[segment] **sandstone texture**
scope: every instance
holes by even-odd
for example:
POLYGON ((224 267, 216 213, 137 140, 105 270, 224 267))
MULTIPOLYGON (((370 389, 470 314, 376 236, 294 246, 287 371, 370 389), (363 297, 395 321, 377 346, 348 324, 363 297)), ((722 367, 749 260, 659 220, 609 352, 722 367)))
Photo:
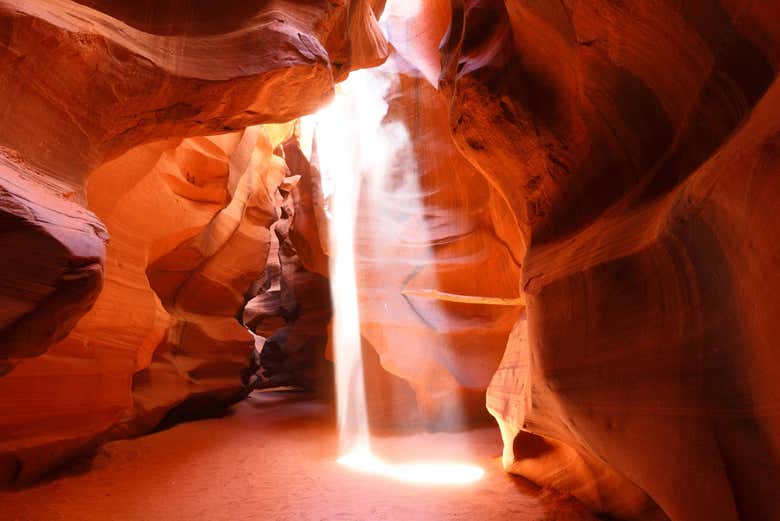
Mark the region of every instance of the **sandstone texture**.
POLYGON ((93 306, 66 338, 52 345, 44 356, 24 360, 0 382, 6 401, 2 417, 7 457, 22 480, 44 471, 50 460, 58 460, 63 440, 77 437, 73 444, 77 449, 92 439, 142 434, 157 425, 165 415, 186 415, 186 411, 205 411, 238 399, 246 393, 239 379, 255 345, 251 334, 235 319, 245 303, 244 293, 261 274, 270 245, 270 226, 275 220, 277 189, 287 173, 283 160, 273 155, 273 135, 284 136, 283 128, 258 126, 236 134, 166 141, 138 147, 97 169, 90 177, 88 191, 91 208, 100 216, 112 238, 106 247, 104 287, 93 306), (31 456, 19 449, 24 445, 31 456))
POLYGON ((451 134, 461 150, 508 202, 526 245, 521 284, 527 300, 526 316, 517 323, 488 394, 488 407, 500 422, 505 438, 505 466, 540 483, 569 491, 596 510, 624 519, 723 520, 780 519, 778 488, 780 430, 777 341, 778 277, 773 265, 778 257, 776 211, 780 195, 777 160, 780 101, 776 74, 780 31, 770 2, 550 2, 474 0, 454 3, 451 24, 442 48, 441 89, 449 100, 451 134))
POLYGON ((263 279, 243 309, 243 323, 258 335, 258 387, 295 386, 307 390, 329 393, 333 385, 330 364, 326 361, 325 353, 328 342, 328 327, 331 316, 331 295, 328 277, 328 260, 319 241, 314 215, 312 191, 317 180, 316 171, 304 156, 297 139, 293 137, 283 145, 282 150, 290 174, 279 187, 280 203, 280 217, 273 226, 272 244, 263 279))
POLYGON ((304 153, 299 118, 322 107, 351 70, 381 66, 376 76, 388 84, 384 125, 393 135, 392 165, 383 179, 365 181, 358 205, 356 255, 367 392, 374 425, 455 429, 493 414, 504 438, 504 469, 576 498, 597 514, 628 521, 780 521, 780 288, 777 210, 780 206, 780 21, 773 1, 569 0, 294 1, 197 3, 184 0, 0 0, 0 482, 23 483, 108 439, 132 436, 239 400, 253 387, 281 383, 316 389, 328 381, 329 293, 328 196, 318 166, 316 143, 304 153), (386 42, 376 18, 383 9, 386 42))
POLYGON ((188 2, 40 1, 0 1, 0 247, 2 251, 0 301, 0 482, 25 482, 107 438, 136 435, 155 427, 161 420, 201 413, 241 398, 246 393, 239 376, 248 365, 255 339, 238 321, 252 283, 262 277, 281 198, 277 190, 289 173, 284 160, 272 153, 290 134, 291 127, 257 124, 282 123, 313 111, 333 94, 333 85, 351 70, 380 63, 389 52, 369 2, 237 2, 192 9, 188 2))
POLYGON ((500 360, 508 334, 522 307, 519 298, 519 254, 508 245, 519 241, 510 230, 497 229, 493 217, 509 211, 477 170, 462 157, 450 140, 446 102, 416 69, 396 55, 384 70, 391 82, 385 125, 393 131, 398 149, 389 171, 381 181, 364 179, 357 217, 356 256, 361 328, 365 340, 376 350, 382 367, 407 381, 415 393, 417 404, 424 423, 433 428, 458 428, 484 415, 484 392, 500 360))

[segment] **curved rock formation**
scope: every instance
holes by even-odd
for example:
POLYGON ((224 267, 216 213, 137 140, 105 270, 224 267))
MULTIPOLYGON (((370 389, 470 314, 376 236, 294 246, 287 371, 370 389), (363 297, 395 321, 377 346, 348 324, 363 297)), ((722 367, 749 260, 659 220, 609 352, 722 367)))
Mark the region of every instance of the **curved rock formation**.
POLYGON ((388 134, 397 140, 393 166, 383 179, 366 179, 361 196, 356 236, 356 257, 362 334, 379 355, 379 362, 386 370, 408 381, 414 391, 423 421, 433 428, 457 428, 484 415, 484 392, 502 354, 508 333, 519 312, 519 267, 509 244, 518 242, 511 229, 498 229, 493 219, 507 210, 482 177, 458 152, 449 139, 446 104, 419 72, 397 55, 383 73, 394 82, 388 95, 389 107, 385 122, 388 134), (442 298, 444 292, 461 298, 442 298))
POLYGON ((4 403, 3 425, 10 436, 3 440, 6 457, 13 461, 19 480, 29 479, 64 457, 62 445, 75 437, 74 450, 99 437, 136 435, 155 427, 166 414, 179 415, 188 409, 210 410, 240 398, 245 393, 238 376, 247 365, 254 340, 235 318, 244 305, 244 293, 261 274, 270 241, 269 228, 276 218, 276 190, 286 174, 284 163, 271 152, 284 132, 255 126, 239 134, 161 142, 139 147, 99 168, 90 178, 88 193, 92 209, 102 218, 112 237, 107 249, 105 285, 94 306, 66 339, 54 345, 45 356, 28 360, 0 381, 0 391, 10 399, 4 403), (28 446, 29 456, 20 449, 28 446))
POLYGON ((301 228, 315 216, 311 194, 314 170, 309 164, 295 139, 291 139, 282 146, 283 153, 291 175, 279 189, 282 197, 280 217, 273 227, 274 237, 263 280, 255 295, 246 305, 243 312, 243 323, 260 336, 261 348, 258 359, 260 381, 255 385, 272 387, 291 385, 327 393, 332 385, 332 375, 326 366, 325 352, 328 341, 328 325, 331 317, 330 288, 327 277, 327 261, 319 241, 314 223, 309 223, 315 235, 302 243, 292 238, 301 233, 301 228), (320 268, 322 272, 312 271, 306 264, 320 268), (295 245, 300 244, 304 249, 300 254, 295 245))
MULTIPOLYGON (((67 0, 47 0, 42 2, 0 1, 0 100, 4 124, 0 130, 0 156, 8 183, 18 184, 17 178, 30 179, 55 196, 84 203, 86 177, 101 164, 140 144, 164 138, 233 131, 256 123, 289 120, 312 111, 332 94, 333 82, 351 69, 373 65, 384 59, 387 52, 372 11, 363 0, 335 6, 323 1, 305 7, 290 1, 224 10, 223 16, 190 20, 179 11, 185 3, 172 2, 162 18, 148 27, 145 4, 103 1, 78 3, 67 0), (346 26, 351 27, 350 37, 344 38, 346 26)), ((90 300, 86 295, 67 297, 60 291, 58 298, 64 302, 51 301, 46 309, 56 314, 62 306, 63 320, 59 326, 47 326, 53 338, 65 334, 76 317, 65 316, 77 309, 87 310, 90 300)), ((30 305, 8 311, 2 323, 21 326, 30 305)), ((62 205, 70 219, 85 220, 85 214, 75 206, 62 205)), ((3 359, 21 356, 20 347, 9 344, 3 359)), ((104 238, 99 235, 84 238, 96 252, 104 238)), ((32 354, 45 351, 45 342, 23 348, 32 354)), ((54 283, 42 279, 40 293, 54 283)), ((28 327, 23 334, 33 334, 28 327)))
POLYGON ((343 71, 381 63, 386 52, 372 12, 364 0, 334 5, 324 1, 308 5, 291 2, 264 3, 223 10, 215 17, 212 10, 189 10, 185 2, 169 2, 169 10, 155 8, 155 22, 149 22, 149 4, 106 1, 82 2, 99 8, 94 9, 69 0, 6 1, 0 2, 0 72, 0 99, 10 100, 3 113, 5 123, 0 131, 0 144, 15 151, 26 163, 77 190, 88 173, 103 162, 138 144, 166 137, 200 135, 237 130, 256 123, 288 121, 314 110, 332 93, 335 61, 343 71), (361 39, 355 47, 344 33, 361 39), (346 49, 361 48, 345 57, 346 49))
POLYGON ((778 96, 776 73, 780 33, 767 4, 727 2, 550 2, 475 0, 453 2, 452 24, 443 46, 442 88, 450 100, 450 123, 455 142, 509 203, 527 245, 522 282, 528 301, 528 331, 519 322, 489 391, 488 404, 504 431, 507 467, 542 483, 568 490, 597 510, 628 519, 670 518, 676 521, 777 519, 778 490, 772 486, 780 471, 780 420, 776 382, 780 363, 772 347, 780 338, 773 316, 780 284, 770 267, 777 254, 774 208, 780 199, 777 182, 778 96))
POLYGON ((352 69, 379 64, 388 53, 369 1, 233 3, 215 9, 190 10, 186 1, 155 2, 155 17, 148 17, 148 2, 4 0, 0 4, 0 182, 3 201, 0 250, 16 252, 3 258, 0 324, 0 410, 0 481, 27 480, 107 437, 140 433, 154 426, 173 407, 202 409, 205 402, 225 403, 242 395, 239 377, 252 346, 252 338, 236 320, 248 288, 261 275, 268 246, 269 226, 276 218, 276 187, 286 174, 285 164, 271 153, 285 133, 256 128, 238 135, 180 140, 184 137, 235 131, 259 123, 284 122, 314 110, 331 96, 334 83, 352 69), (112 237, 106 253, 107 227, 112 237))
POLYGON ((192 0, 0 0, 0 372, 0 482, 25 481, 109 437, 137 435, 167 420, 236 400, 246 391, 239 381, 256 340, 237 318, 284 352, 283 369, 305 382, 316 381, 328 324, 325 203, 318 177, 283 123, 316 110, 351 70, 379 65, 394 51, 386 122, 404 142, 389 174, 360 199, 357 251, 363 333, 369 398, 435 428, 453 428, 484 414, 483 396, 502 429, 506 469, 572 495, 600 514, 636 521, 763 521, 780 519, 780 393, 778 241, 775 211, 780 203, 780 24, 772 2, 639 0, 634 1, 438 0, 387 4, 390 49, 373 14, 386 6, 382 0, 245 2, 232 0, 192 8, 192 0))
POLYGON ((0 162, 0 242, 3 248, 0 271, 0 376, 10 371, 18 360, 41 355, 51 343, 64 337, 94 302, 102 286, 107 233, 102 223, 90 212, 70 201, 51 195, 32 180, 22 176, 9 166, 0 162))

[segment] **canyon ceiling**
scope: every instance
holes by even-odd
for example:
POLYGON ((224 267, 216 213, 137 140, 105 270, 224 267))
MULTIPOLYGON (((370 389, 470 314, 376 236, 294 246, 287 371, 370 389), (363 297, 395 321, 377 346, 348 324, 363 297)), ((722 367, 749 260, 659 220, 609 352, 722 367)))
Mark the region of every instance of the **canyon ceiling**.
POLYGON ((386 119, 406 126, 423 208, 406 205, 403 186, 388 185, 380 201, 361 200, 356 245, 369 404, 375 425, 452 429, 451 395, 462 398, 461 422, 479 422, 492 413, 502 432, 506 470, 573 496, 594 512, 633 521, 780 520, 780 87, 780 16, 773 0, 444 0, 393 2, 362 0, 140 0, 0 0, 0 483, 22 485, 109 440, 148 433, 162 422, 228 406, 259 385, 258 366, 274 367, 274 377, 313 389, 329 385, 328 217, 314 150, 307 158, 297 120, 326 104, 351 70, 378 67, 393 78, 386 119), (376 19, 385 8, 386 39, 376 19), (388 235, 377 249, 371 237, 388 235))

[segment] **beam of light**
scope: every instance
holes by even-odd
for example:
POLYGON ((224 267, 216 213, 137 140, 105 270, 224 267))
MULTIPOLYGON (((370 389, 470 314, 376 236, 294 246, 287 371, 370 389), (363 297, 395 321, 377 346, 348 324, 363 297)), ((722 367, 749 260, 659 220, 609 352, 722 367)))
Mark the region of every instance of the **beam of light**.
MULTIPOLYGON (((314 115, 302 118, 300 132, 303 148, 320 168, 323 196, 330 197, 325 214, 329 217, 330 282, 333 311, 333 338, 340 453, 339 463, 351 469, 414 484, 453 485, 470 483, 481 478, 484 472, 481 468, 457 463, 416 461, 400 464, 385 462, 373 454, 368 423, 361 345, 360 324, 355 261, 355 229, 361 188, 369 194, 379 193, 390 168, 399 166, 399 159, 410 146, 408 133, 401 123, 382 123, 389 107, 385 100, 392 86, 387 71, 368 70, 353 71, 345 81, 337 86, 333 102, 314 115)), ((416 2, 405 0, 400 6, 412 13, 416 2)), ((406 177, 416 178, 416 170, 406 177)))
POLYGON ((415 485, 464 485, 472 483, 482 478, 485 470, 477 466, 446 461, 439 462, 431 461, 419 461, 407 463, 391 463, 384 461, 373 454, 370 449, 362 448, 349 453, 339 458, 338 463, 356 471, 380 476, 415 485))
POLYGON ((342 454, 356 447, 370 447, 363 372, 354 249, 356 217, 362 177, 365 170, 383 169, 385 150, 378 131, 388 107, 383 98, 385 90, 372 73, 362 70, 353 72, 337 89, 333 102, 313 116, 302 119, 303 133, 312 135, 322 179, 324 196, 331 196, 326 212, 329 218, 330 281, 333 310, 333 337, 338 423, 342 454), (306 126, 314 128, 307 131, 306 126))

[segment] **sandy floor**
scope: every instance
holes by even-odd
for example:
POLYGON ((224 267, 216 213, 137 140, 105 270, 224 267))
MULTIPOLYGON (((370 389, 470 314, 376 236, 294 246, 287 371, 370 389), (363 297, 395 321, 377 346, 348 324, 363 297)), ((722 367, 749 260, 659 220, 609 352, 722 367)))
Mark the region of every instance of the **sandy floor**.
POLYGON ((476 484, 461 486, 414 486, 354 472, 334 463, 337 440, 327 406, 302 400, 298 394, 254 393, 227 417, 183 424, 166 431, 132 440, 114 442, 103 447, 91 462, 78 465, 79 471, 62 475, 23 491, 0 493, 0 516, 3 520, 154 521, 202 520, 321 521, 339 520, 426 521, 449 520, 504 521, 508 520, 559 521, 593 521, 572 501, 565 501, 553 494, 541 494, 522 481, 503 473, 497 458, 502 448, 497 429, 485 428, 462 434, 425 434, 396 438, 380 438, 374 443, 382 454, 402 460, 420 455, 466 459, 485 468, 487 474, 476 484))

